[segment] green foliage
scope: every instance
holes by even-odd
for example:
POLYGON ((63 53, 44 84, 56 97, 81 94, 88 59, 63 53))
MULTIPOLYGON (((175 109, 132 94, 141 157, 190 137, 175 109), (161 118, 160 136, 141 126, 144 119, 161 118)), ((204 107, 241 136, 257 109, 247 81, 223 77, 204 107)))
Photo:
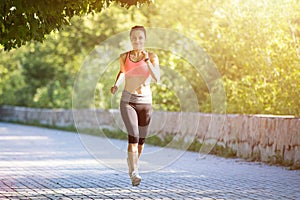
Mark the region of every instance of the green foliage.
MULTIPOLYGON (((0 62, 1 82, 0 86, 1 104, 50 108, 72 108, 72 91, 76 75, 82 64, 85 57, 91 49, 111 35, 115 34, 124 28, 126 23, 131 23, 129 17, 124 16, 127 10, 121 7, 113 7, 99 15, 90 15, 84 18, 75 17, 71 20, 72 26, 66 26, 63 30, 50 34, 44 43, 32 42, 18 49, 11 50, 9 53, 2 50, 0 62), (124 23, 124 27, 117 28, 119 22, 124 23), (112 16, 114 12, 120 14, 112 16), (111 30, 111 26, 115 28, 111 30), (102 28, 106 30, 102 32, 102 28)), ((111 85, 115 77, 109 75, 104 89, 106 97, 100 100, 97 105, 109 106, 109 95, 108 84, 111 85)), ((115 71, 111 71, 110 74, 117 74, 118 67, 115 71)), ((126 28, 131 25, 126 24, 126 28)))
POLYGON ((126 7, 129 7, 133 5, 152 2, 149 0, 117 0, 113 1, 99 0, 65 1, 57 0, 39 1, 23 0, 6 0, 0 3, 0 43, 4 46, 5 50, 9 50, 12 48, 19 47, 27 42, 32 40, 41 41, 45 40, 45 35, 47 35, 54 30, 61 29, 62 26, 70 24, 70 20, 75 16, 81 16, 87 14, 100 12, 115 2, 116 3, 126 7))
MULTIPOLYGON (((300 20, 297 9, 299 6, 299 1, 292 0, 278 1, 273 1, 269 0, 261 2, 257 2, 249 0, 243 1, 217 1, 213 0, 203 1, 196 1, 192 4, 189 0, 184 0, 179 3, 163 4, 158 3, 154 5, 154 10, 158 11, 158 15, 149 15, 149 20, 151 25, 160 27, 173 28, 193 39, 201 45, 213 59, 221 73, 226 91, 227 101, 227 113, 236 113, 255 114, 259 113, 270 114, 286 114, 299 116, 300 112, 300 84, 299 80, 300 74, 300 67, 299 63, 300 57, 299 41, 300 33, 300 20), (180 10, 180 15, 178 15, 178 10, 180 10)), ((206 112, 210 112, 210 93, 203 88, 200 90, 204 96, 200 101, 200 111, 206 112)), ((199 79, 194 76, 193 81, 199 79)))

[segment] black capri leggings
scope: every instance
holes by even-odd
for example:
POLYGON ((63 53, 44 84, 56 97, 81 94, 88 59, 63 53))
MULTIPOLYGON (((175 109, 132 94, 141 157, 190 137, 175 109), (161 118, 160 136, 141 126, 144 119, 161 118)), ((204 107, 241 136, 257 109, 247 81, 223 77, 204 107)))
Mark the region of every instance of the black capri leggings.
POLYGON ((150 123, 152 111, 152 104, 148 103, 135 103, 123 101, 120 102, 120 107, 121 115, 127 130, 128 134, 128 142, 131 143, 137 143, 141 145, 145 143, 145 139, 147 135, 148 129, 150 123))

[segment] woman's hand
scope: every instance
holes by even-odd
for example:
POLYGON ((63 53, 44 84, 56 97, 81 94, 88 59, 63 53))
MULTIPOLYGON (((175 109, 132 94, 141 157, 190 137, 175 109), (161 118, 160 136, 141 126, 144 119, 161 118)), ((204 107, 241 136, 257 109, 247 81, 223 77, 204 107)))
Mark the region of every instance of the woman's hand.
POLYGON ((148 59, 149 59, 149 56, 148 51, 143 50, 142 52, 143 56, 143 60, 148 59))
POLYGON ((114 94, 115 94, 115 93, 118 89, 119 88, 115 85, 116 86, 111 87, 111 93, 114 94))

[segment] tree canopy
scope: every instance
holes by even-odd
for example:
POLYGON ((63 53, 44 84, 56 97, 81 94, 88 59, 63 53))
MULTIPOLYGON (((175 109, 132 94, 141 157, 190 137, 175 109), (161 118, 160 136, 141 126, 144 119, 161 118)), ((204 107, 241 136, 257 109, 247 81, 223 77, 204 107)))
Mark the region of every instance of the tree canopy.
POLYGON ((100 12, 114 3, 120 4, 121 6, 128 7, 133 5, 138 6, 138 5, 151 2, 151 0, 82 0, 78 1, 68 0, 49 0, 45 1, 23 0, 6 0, 0 2, 0 43, 4 46, 5 50, 9 50, 13 48, 22 46, 27 42, 32 40, 43 41, 50 32, 56 29, 61 29, 62 25, 70 24, 70 21, 73 16, 100 12))

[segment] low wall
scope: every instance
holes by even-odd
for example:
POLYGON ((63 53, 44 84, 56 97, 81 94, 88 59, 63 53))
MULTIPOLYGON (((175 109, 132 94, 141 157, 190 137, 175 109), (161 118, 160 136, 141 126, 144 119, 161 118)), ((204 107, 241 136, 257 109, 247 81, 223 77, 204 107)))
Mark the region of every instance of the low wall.
MULTIPOLYGON (((247 158, 255 158, 261 161, 268 162, 281 160, 283 162, 299 166, 300 162, 300 118, 289 116, 253 115, 236 115, 230 114, 226 115, 216 114, 194 113, 171 112, 153 111, 152 120, 150 126, 150 134, 156 134, 162 138, 168 135, 171 135, 178 139, 182 139, 188 141, 195 139, 202 143, 213 143, 217 142, 218 144, 236 151, 238 157, 247 158)), ((95 128, 99 127, 120 128, 125 131, 124 125, 122 121, 118 110, 97 110, 88 109, 76 110, 52 109, 41 109, 7 106, 0 106, 0 119, 6 121, 33 122, 64 127, 69 126, 75 126, 78 128, 95 128)))

